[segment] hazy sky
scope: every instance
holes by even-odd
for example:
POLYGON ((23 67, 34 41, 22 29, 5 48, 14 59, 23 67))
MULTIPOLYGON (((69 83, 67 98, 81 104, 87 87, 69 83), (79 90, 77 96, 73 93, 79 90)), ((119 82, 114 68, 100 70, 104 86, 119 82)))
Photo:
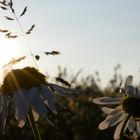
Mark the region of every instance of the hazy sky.
POLYGON ((63 53, 59 56, 42 57, 39 66, 44 67, 52 76, 55 70, 58 65, 67 66, 75 73, 82 68, 83 70, 82 74, 94 74, 97 69, 100 72, 102 83, 106 83, 112 75, 113 73, 114 66, 119 63, 121 64, 122 68, 121 72, 125 76, 129 74, 135 75, 136 80, 139 75, 140 61, 140 1, 138 0, 40 0, 42 1, 36 0, 21 0, 17 0, 17 9, 20 11, 26 5, 28 6, 28 10, 25 16, 21 20, 23 27, 29 27, 32 23, 36 24, 36 27, 32 35, 27 38, 19 38, 17 44, 21 46, 21 50, 26 51, 28 50, 24 50, 24 46, 30 45, 34 52, 57 50, 63 53))

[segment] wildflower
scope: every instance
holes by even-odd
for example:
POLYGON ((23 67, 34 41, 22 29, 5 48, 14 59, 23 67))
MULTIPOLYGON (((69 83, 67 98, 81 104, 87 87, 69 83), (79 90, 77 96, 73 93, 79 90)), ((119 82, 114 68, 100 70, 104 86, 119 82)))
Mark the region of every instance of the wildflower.
POLYGON ((126 79, 124 87, 120 89, 122 94, 119 96, 114 98, 112 97, 104 97, 93 99, 93 102, 97 104, 105 106, 110 105, 117 105, 117 107, 113 109, 111 108, 106 107, 102 107, 102 111, 107 114, 107 116, 104 121, 102 121, 99 125, 99 129, 103 130, 113 126, 117 125, 117 126, 114 133, 114 139, 117 140, 121 138, 126 131, 127 129, 132 134, 134 138, 138 138, 140 135, 140 92, 138 89, 138 88, 132 86, 132 81, 133 77, 132 76, 128 76, 126 79))
POLYGON ((57 113, 56 107, 57 97, 58 96, 64 96, 68 95, 69 96, 73 96, 71 95, 77 91, 74 90, 62 87, 55 84, 49 83, 47 81, 45 75, 44 75, 34 68, 30 67, 24 67, 26 68, 12 70, 6 75, 4 79, 3 84, 1 87, 0 104, 0 110, 2 117, 2 125, 3 129, 4 129, 8 112, 9 101, 12 100, 15 110, 15 118, 17 119, 19 127, 23 127, 26 121, 29 111, 31 110, 36 121, 38 120, 39 116, 44 119, 48 120, 47 115, 48 110, 49 110, 55 114, 57 113))

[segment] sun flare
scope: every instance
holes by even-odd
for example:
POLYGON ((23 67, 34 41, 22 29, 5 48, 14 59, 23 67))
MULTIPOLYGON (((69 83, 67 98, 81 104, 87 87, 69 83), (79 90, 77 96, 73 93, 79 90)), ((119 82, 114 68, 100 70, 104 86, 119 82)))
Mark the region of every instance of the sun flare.
POLYGON ((19 48, 17 44, 17 40, 12 39, 8 39, 2 36, 0 36, 0 76, 1 74, 0 78, 0 82, 1 84, 2 77, 3 69, 2 67, 6 64, 10 62, 13 58, 15 58, 21 54, 21 50, 19 48))
POLYGON ((20 50, 18 46, 17 47, 17 43, 16 40, 11 40, 4 37, 0 36, 0 68, 5 64, 9 62, 7 61, 9 61, 13 58, 17 57, 20 53, 20 50))

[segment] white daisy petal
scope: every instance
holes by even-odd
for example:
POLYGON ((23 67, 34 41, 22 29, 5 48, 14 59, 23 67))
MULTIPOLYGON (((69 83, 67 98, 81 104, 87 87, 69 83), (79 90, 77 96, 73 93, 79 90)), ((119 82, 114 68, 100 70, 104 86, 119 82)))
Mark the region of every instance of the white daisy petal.
POLYGON ((24 120, 25 122, 26 118, 29 108, 29 103, 26 97, 25 98, 25 94, 28 94, 27 91, 23 90, 22 91, 18 91, 14 92, 13 97, 13 101, 15 106, 16 112, 16 120, 17 118, 20 122, 20 120, 24 120))
POLYGON ((135 123, 134 119, 130 118, 129 125, 128 123, 128 128, 130 132, 134 132, 136 125, 136 121, 135 123))
POLYGON ((93 102, 97 104, 104 105, 111 105, 120 104, 121 100, 121 98, 119 97, 114 98, 108 97, 100 97, 102 98, 97 98, 93 99, 93 102))
MULTIPOLYGON (((99 129, 105 129, 109 127, 116 126, 114 125, 119 124, 116 128, 114 135, 114 139, 116 139, 116 140, 120 138, 121 129, 124 123, 128 116, 131 115, 127 122, 125 126, 123 134, 125 132, 128 127, 129 131, 133 133, 135 138, 139 137, 140 135, 140 121, 137 120, 137 121, 132 117, 134 117, 131 113, 131 111, 129 115, 129 107, 130 107, 130 109, 134 108, 130 106, 127 103, 128 100, 128 103, 131 103, 131 98, 135 98, 134 99, 134 105, 138 103, 136 101, 135 103, 135 99, 139 99, 140 97, 140 89, 137 88, 132 86, 132 81, 133 77, 131 76, 132 75, 128 76, 125 82, 125 84, 122 93, 125 93, 123 97, 119 98, 117 96, 117 100, 116 98, 107 97, 97 98, 92 101, 95 103, 101 105, 107 105, 112 104, 110 105, 116 104, 120 104, 119 106, 114 109, 109 108, 105 107, 102 107, 102 111, 108 115, 105 119, 104 121, 99 124, 99 129), (127 101, 125 102, 126 99, 127 101), (130 97, 130 101, 129 99, 130 97)), ((133 107, 133 102, 132 105, 133 107)), ((135 113, 135 110, 134 111, 135 113)))
POLYGON ((136 121, 136 126, 135 135, 134 133, 135 137, 139 137, 140 135, 140 122, 138 121, 136 121))
POLYGON ((98 128, 101 130, 107 129, 109 127, 108 122, 106 122, 105 120, 103 121, 99 124, 98 128))
POLYGON ((18 126, 21 128, 25 125, 25 121, 23 120, 19 120, 18 122, 18 126))
POLYGON ((55 93, 62 96, 75 96, 73 95, 79 93, 79 91, 72 89, 65 88, 54 84, 48 83, 47 85, 52 89, 54 89, 55 93))
POLYGON ((105 107, 103 107, 101 108, 104 113, 106 114, 110 114, 114 109, 109 108, 105 107))
POLYGON ((39 119, 39 115, 36 111, 32 109, 33 117, 34 115, 34 120, 37 121, 39 119))
POLYGON ((106 120, 108 123, 109 127, 115 126, 117 124, 123 120, 126 116, 126 114, 124 112, 120 112, 115 115, 111 117, 107 120, 106 120))
POLYGON ((8 102, 8 97, 5 93, 2 97, 2 113, 1 111, 2 117, 2 123, 3 135, 5 133, 4 129, 6 124, 6 120, 8 113, 8 106, 9 100, 8 102))
POLYGON ((7 118, 3 118, 2 121, 2 132, 4 136, 5 133, 5 129, 7 118))
POLYGON ((133 76, 129 75, 126 79, 125 83, 125 87, 129 85, 132 85, 133 76))
POLYGON ((51 123, 53 122, 49 120, 47 116, 46 119, 46 120, 51 126, 55 127, 54 123, 51 123))
POLYGON ((138 134, 137 136, 135 131, 134 130, 133 137, 136 138, 138 137, 138 134))
POLYGON ((103 130, 104 129, 109 128, 107 127, 111 127, 117 124, 123 120, 125 118, 126 114, 123 114, 125 113, 121 111, 117 112, 117 110, 114 110, 112 114, 115 114, 113 115, 109 115, 106 117, 104 121, 99 124, 99 129, 103 130))
POLYGON ((122 109, 121 109, 117 107, 118 108, 116 108, 108 115, 112 116, 116 115, 121 112, 122 112, 122 109))
POLYGON ((134 97, 139 98, 140 98, 140 89, 138 88, 136 88, 136 96, 134 97))
POLYGON ((39 113, 39 114, 42 118, 46 118, 47 112, 46 106, 45 105, 43 101, 43 99, 41 99, 38 88, 34 87, 32 89, 28 90, 28 98, 31 104, 32 105, 34 110, 38 113, 39 113))
POLYGON ((39 88, 40 93, 42 94, 45 100, 45 103, 51 111, 55 114, 57 114, 57 112, 55 106, 55 101, 53 96, 47 86, 41 86, 41 88, 39 88))
POLYGON ((115 136, 113 136, 115 140, 119 140, 120 139, 120 135, 122 127, 124 123, 125 119, 123 121, 118 124, 115 130, 114 135, 115 136))
POLYGON ((0 95, 0 114, 2 110, 2 95, 0 95))
POLYGON ((136 88, 133 88, 135 87, 128 85, 130 86, 126 86, 125 88, 125 92, 128 96, 133 97, 137 97, 138 96, 137 93, 136 88))

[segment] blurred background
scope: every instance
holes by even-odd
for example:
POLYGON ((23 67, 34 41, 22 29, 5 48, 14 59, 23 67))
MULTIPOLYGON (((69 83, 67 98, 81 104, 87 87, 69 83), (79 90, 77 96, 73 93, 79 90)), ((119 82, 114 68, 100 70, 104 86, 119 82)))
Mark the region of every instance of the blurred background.
MULTIPOLYGON (((52 126, 45 121, 40 119, 38 123, 39 129, 44 140, 46 139, 55 140, 78 140, 95 139, 100 140, 98 139, 105 140, 112 139, 113 131, 112 129, 105 131, 99 131, 98 129, 98 125, 101 120, 105 117, 103 113, 101 111, 99 107, 92 102, 92 99, 96 97, 101 96, 104 94, 113 95, 116 93, 118 86, 117 82, 121 81, 120 80, 120 75, 117 74, 119 73, 114 73, 114 77, 110 80, 110 82, 104 91, 101 90, 99 86, 100 84, 100 77, 97 71, 95 75, 90 75, 81 79, 80 78, 80 82, 77 82, 78 74, 79 76, 80 72, 74 75, 69 75, 67 72, 67 68, 63 68, 59 66, 58 71, 58 77, 60 77, 66 79, 70 79, 71 82, 74 88, 80 90, 80 95, 77 97, 73 99, 69 98, 61 98, 59 102, 64 107, 59 110, 59 108, 58 107, 59 113, 56 115, 52 115, 50 112, 48 115, 49 119, 54 123, 55 127, 52 126)), ((2 139, 9 140, 17 138, 16 139, 18 140, 33 139, 33 135, 29 125, 27 121, 26 125, 22 128, 18 128, 17 123, 14 116, 14 111, 12 107, 9 110, 9 114, 8 116, 6 128, 5 127, 6 134, 0 137, 2 139)))
MULTIPOLYGON (((55 126, 53 127, 45 121, 40 119, 38 123, 43 140, 84 140, 88 139, 97 140, 113 140, 114 127, 104 131, 98 131, 98 124, 105 118, 105 114, 102 113, 99 106, 95 105, 92 101, 93 98, 100 97, 106 95, 111 96, 115 96, 118 92, 120 85, 129 74, 134 75, 134 84, 139 85, 140 77, 139 71, 140 49, 140 34, 139 36, 140 28, 140 1, 138 0, 90 0, 44 0, 40 1, 24 0, 20 1, 14 0, 14 6, 18 17, 23 30, 29 29, 32 24, 35 24, 35 28, 30 36, 21 36, 15 39, 8 39, 2 34, 0 34, 0 54, 1 58, 0 63, 0 67, 12 60, 10 59, 27 55, 28 57, 13 67, 14 68, 19 68, 27 66, 36 66, 31 56, 34 55, 39 55, 40 59, 36 63, 41 72, 50 77, 48 79, 53 81, 53 77, 60 77, 70 82, 73 88, 80 90, 80 95, 74 99, 68 98, 60 99, 60 102, 64 108, 58 108, 60 112, 56 116, 49 113, 48 116, 55 126), (58 56, 46 56, 42 52, 57 50, 62 54, 58 56), (19 17, 25 6, 27 6, 27 12, 23 17, 19 17), (31 49, 33 54, 31 54, 30 49, 31 49)), ((5 135, 0 135, 0 139, 9 140, 15 139, 26 140, 32 140, 33 136, 28 123, 21 129, 17 128, 17 123, 14 117, 14 112, 11 106, 7 122, 5 135)), ((7 21, 4 16, 14 17, 9 11, 5 11, 1 10, 0 15, 1 19, 0 24, 0 29, 7 29, 14 33, 21 33, 20 29, 15 21, 7 21)), ((1 81, 3 80, 3 76, 1 76, 1 81)), ((3 68, 0 72, 3 73, 3 68)))
MULTIPOLYGON (((119 93, 120 83, 123 81, 122 76, 119 72, 120 68, 120 65, 116 65, 114 68, 113 76, 109 81, 107 85, 103 91, 100 87, 101 78, 97 70, 94 75, 90 75, 86 77, 78 78, 81 72, 80 70, 75 74, 71 75, 67 72, 68 70, 65 66, 64 68, 59 66, 57 70, 58 72, 57 77, 60 77, 66 80, 68 79, 71 84, 73 88, 80 91, 80 93, 78 96, 74 96, 74 98, 67 97, 59 98, 57 107, 58 113, 57 115, 53 115, 50 111, 48 114, 48 117, 54 125, 54 126, 50 125, 49 123, 44 120, 40 119, 37 123, 43 140, 85 140, 89 139, 94 140, 113 140, 113 135, 115 128, 115 127, 110 128, 105 130, 99 130, 98 127, 99 123, 104 120, 106 116, 101 110, 100 106, 94 104, 92 100, 97 97, 106 96, 115 96, 121 94, 119 93)), ((2 135, 2 131, 0 134, 0 139, 5 140, 15 140, 15 138, 18 140, 33 140, 34 138, 30 127, 28 122, 28 120, 26 124, 23 128, 19 128, 16 120, 15 120, 13 107, 12 106, 9 108, 9 112, 7 120, 7 124, 5 130, 5 135, 2 135)), ((126 139, 124 136, 124 140, 129 140, 126 136, 126 139)), ((57 81, 56 84, 60 84, 57 81)))
MULTIPOLYGON (((22 27, 25 32, 30 28, 32 24, 36 25, 32 33, 28 36, 22 36, 14 40, 6 39, 1 33, 0 36, 1 43, 0 46, 0 55, 2 59, 0 63, 4 63, 8 62, 11 58, 22 55, 30 53, 28 48, 29 46, 34 54, 38 53, 42 56, 38 64, 42 72, 48 72, 48 74, 53 76, 57 74, 57 69, 58 65, 69 68, 69 70, 75 73, 80 69, 83 69, 81 76, 87 76, 88 74, 92 74, 96 71, 99 71, 102 79, 102 81, 100 85, 104 88, 113 74, 112 72, 115 65, 119 63, 122 67, 121 71, 124 78, 131 73, 134 77, 137 84, 139 81, 139 72, 140 64, 139 66, 140 54, 139 56, 140 48, 140 34, 139 36, 140 28, 140 7, 139 9, 140 1, 138 0, 112 0, 64 0, 44 0, 40 1, 24 0, 21 1, 17 0, 13 0, 16 13, 19 18, 22 27), (61 52, 61 56, 51 57, 47 57, 40 52, 48 51, 56 50, 61 52), (19 17, 25 6, 27 6, 27 10, 26 14, 21 17, 19 17), (10 49, 10 51, 6 50, 10 49)), ((0 15, 1 19, 0 26, 2 28, 7 28, 15 33, 21 33, 20 29, 15 21, 7 21, 3 16, 8 16, 13 17, 13 15, 8 11, 1 10, 0 15)), ((34 64, 29 58, 25 61, 25 65, 34 64)))

